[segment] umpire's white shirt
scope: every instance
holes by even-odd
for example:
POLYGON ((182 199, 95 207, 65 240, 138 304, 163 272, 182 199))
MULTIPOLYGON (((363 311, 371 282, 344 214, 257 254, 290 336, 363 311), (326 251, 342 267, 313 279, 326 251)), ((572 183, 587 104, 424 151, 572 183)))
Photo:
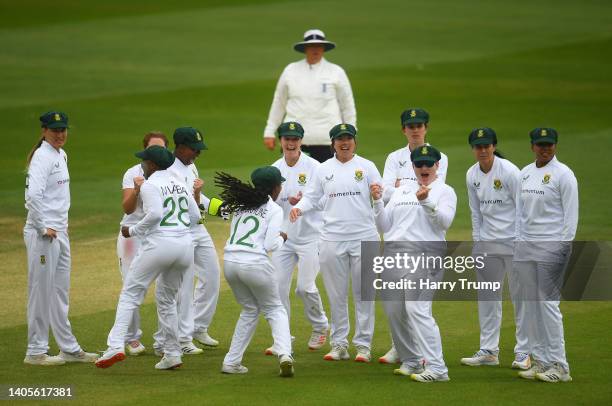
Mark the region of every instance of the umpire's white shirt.
POLYGON ((323 218, 323 225, 320 239, 328 241, 336 241, 361 240, 373 237, 377 232, 373 214, 369 188, 371 184, 376 183, 380 184, 382 180, 374 163, 355 154, 351 160, 345 163, 340 162, 335 156, 322 163, 317 169, 311 184, 307 187, 306 194, 296 206, 304 213, 322 206, 323 218))
MULTIPOLYGON (((410 183, 417 183, 417 178, 412 165, 411 156, 411 152, 408 145, 389 154, 386 160, 383 173, 383 199, 386 203, 390 198, 395 188, 395 181, 400 178, 400 186, 410 183)), ((445 182, 448 169, 448 157, 442 152, 437 173, 438 178, 445 182)))
MULTIPOLYGON (((138 196, 135 210, 130 214, 124 214, 122 219, 120 223, 121 226, 130 226, 134 225, 140 221, 144 216, 144 212, 142 206, 142 199, 138 196)), ((140 163, 128 169, 125 173, 123 177, 122 184, 122 189, 134 189, 134 177, 144 177, 144 172, 140 163)))
POLYGON ((66 231, 68 227, 68 212, 71 204, 69 186, 70 178, 67 165, 67 156, 63 149, 57 150, 44 140, 41 145, 34 153, 28 168, 25 193, 25 206, 28 212, 25 228, 34 229, 41 235, 45 233, 48 227, 57 231, 66 231))
POLYGON ((349 80, 342 67, 329 62, 324 57, 319 63, 311 65, 307 63, 305 59, 289 64, 282 73, 277 84, 263 137, 274 137, 276 131, 281 122, 296 121, 303 126, 305 133, 303 141, 303 145, 330 145, 329 131, 334 125, 345 122, 356 126, 356 113, 352 90, 349 80))
POLYGON ((318 210, 312 210, 304 214, 300 220, 294 223, 289 222, 289 213, 293 206, 289 202, 289 197, 295 197, 300 191, 304 196, 307 186, 312 182, 316 169, 321 165, 318 161, 301 152, 298 160, 293 167, 287 166, 284 156, 272 164, 279 169, 282 175, 286 180, 282 186, 282 190, 275 202, 283 209, 283 221, 282 230, 286 232, 288 236, 288 243, 299 245, 306 244, 318 240, 323 221, 321 212, 318 210))
POLYGON ((280 235, 281 227, 283 220, 283 212, 280 206, 269 197, 268 202, 254 209, 248 210, 242 210, 234 213, 230 227, 230 235, 226 243, 224 250, 224 260, 227 261, 251 264, 258 263, 269 263, 268 253, 276 250, 282 247, 284 240, 280 235))

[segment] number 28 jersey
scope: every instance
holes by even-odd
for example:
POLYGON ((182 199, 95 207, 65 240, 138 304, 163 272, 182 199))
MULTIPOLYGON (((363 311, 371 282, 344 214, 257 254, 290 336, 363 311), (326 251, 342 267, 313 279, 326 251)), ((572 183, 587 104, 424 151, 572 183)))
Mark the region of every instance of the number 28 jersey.
POLYGON ((269 261, 268 252, 274 251, 280 248, 283 244, 284 240, 280 235, 281 227, 283 220, 283 209, 270 198, 268 202, 254 209, 246 210, 242 210, 234 213, 230 227, 230 235, 226 243, 224 251, 224 260, 232 262, 247 263, 260 263, 269 261))

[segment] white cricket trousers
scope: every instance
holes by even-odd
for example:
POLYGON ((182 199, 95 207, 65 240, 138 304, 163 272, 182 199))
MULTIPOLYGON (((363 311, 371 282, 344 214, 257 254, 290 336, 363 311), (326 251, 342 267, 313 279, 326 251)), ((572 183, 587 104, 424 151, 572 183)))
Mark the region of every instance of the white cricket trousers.
POLYGON ((49 326, 60 350, 67 353, 74 353, 82 350, 72 332, 70 323, 68 319, 69 305, 69 295, 71 264, 70 248, 68 234, 59 230, 55 239, 40 236, 36 230, 30 229, 24 229, 24 240, 26 248, 28 265, 28 302, 27 307, 28 329, 28 340, 27 355, 39 355, 49 352, 49 326))
POLYGON ((559 306, 560 302, 560 290, 563 280, 567 263, 558 263, 527 261, 514 261, 513 265, 518 274, 519 282, 519 300, 523 300, 524 312, 524 322, 526 327, 530 352, 534 360, 541 361, 547 368, 553 363, 558 363, 569 372, 569 367, 566 357, 564 336, 563 319, 559 306))
POLYGON ((501 288, 495 296, 500 298, 494 301, 493 294, 479 290, 479 297, 478 306, 480 330, 480 349, 491 351, 497 353, 499 349, 500 330, 502 321, 502 295, 505 276, 508 276, 510 295, 513 301, 515 326, 515 334, 516 342, 513 353, 529 353, 527 332, 524 321, 525 310, 522 300, 515 300, 518 294, 519 285, 517 272, 513 269, 512 255, 489 255, 484 257, 484 268, 476 273, 479 282, 500 282, 501 288))
MULTIPOLYGON (((375 301, 361 301, 361 240, 343 241, 330 241, 320 240, 319 245, 320 267, 331 310, 331 322, 330 341, 332 346, 339 346, 348 347, 348 336, 350 328, 348 301, 349 283, 351 283, 355 310, 355 331, 352 342, 355 346, 363 346, 370 349, 374 330, 375 316, 375 301)), ((379 241, 379 235, 374 235, 366 241, 379 241)))
POLYGON ((270 262, 258 263, 240 263, 225 260, 224 265, 224 271, 225 277, 231 288, 238 303, 243 307, 234 332, 229 350, 224 359, 223 363, 227 365, 240 365, 245 351, 252 338, 257 326, 260 312, 270 324, 275 347, 280 355, 291 355, 291 339, 287 314, 279 296, 278 284, 274 268, 270 262))
POLYGON ((176 298, 180 284, 185 274, 193 262, 193 249, 191 236, 187 234, 183 236, 166 237, 162 236, 148 236, 142 243, 141 248, 133 262, 122 289, 117 308, 115 323, 109 334, 107 342, 109 347, 116 349, 124 348, 125 339, 134 310, 140 306, 150 285, 157 279, 156 296, 164 345, 163 349, 164 353, 170 356, 181 356, 181 352, 178 339, 178 321, 176 307, 176 298))
POLYGON ((293 271, 296 265, 298 266, 297 283, 295 293, 302 301, 304 305, 304 311, 306 318, 311 325, 314 331, 322 332, 326 332, 328 328, 328 320, 324 310, 319 291, 316 285, 316 279, 319 272, 319 264, 318 241, 316 240, 309 243, 297 246, 290 243, 285 243, 282 248, 272 253, 272 261, 275 268, 279 286, 280 298, 284 306, 289 318, 290 318, 290 293, 293 271))
MULTIPOLYGON (((133 260, 136 256, 141 245, 141 239, 138 237, 133 237, 127 238, 123 237, 120 230, 117 240, 117 254, 119 261, 119 268, 121 273, 122 281, 124 282, 133 260)), ((142 331, 140 327, 140 315, 139 308, 136 308, 133 313, 126 337, 126 342, 140 340, 142 336, 142 331)))
MULTIPOLYGON (((432 314, 432 304, 434 291, 416 289, 403 291, 405 300, 383 300, 383 306, 389 320, 394 346, 402 363, 413 368, 425 360, 427 370, 440 374, 447 374, 448 370, 443 358, 440 330, 432 314)), ((420 286, 420 280, 441 281, 444 274, 444 270, 419 270, 412 274, 397 274, 388 280, 399 280, 403 278, 416 281, 416 287, 420 286)))

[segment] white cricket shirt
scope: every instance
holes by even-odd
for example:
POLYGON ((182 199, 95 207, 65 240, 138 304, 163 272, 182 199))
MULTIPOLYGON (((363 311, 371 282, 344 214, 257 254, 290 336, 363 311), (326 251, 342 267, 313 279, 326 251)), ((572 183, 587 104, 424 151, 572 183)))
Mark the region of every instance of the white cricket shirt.
MULTIPOLYGON (((138 195, 135 211, 130 214, 124 214, 120 223, 120 226, 130 226, 134 225, 140 221, 144 216, 144 212, 142 206, 142 201, 138 195)), ((123 177, 122 184, 122 189, 134 189, 134 177, 144 177, 144 172, 140 163, 128 169, 125 173, 123 177)))

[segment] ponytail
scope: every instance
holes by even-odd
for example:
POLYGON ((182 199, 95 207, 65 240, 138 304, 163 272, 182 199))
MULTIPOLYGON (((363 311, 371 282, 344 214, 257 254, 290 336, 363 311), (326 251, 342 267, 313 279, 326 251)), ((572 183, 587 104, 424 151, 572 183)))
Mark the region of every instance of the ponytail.
POLYGON ((498 150, 497 149, 494 151, 494 155, 500 158, 505 159, 506 159, 504 155, 498 150))
POLYGON ((38 141, 33 147, 29 153, 27 157, 26 164, 26 170, 28 166, 29 168, 29 165, 33 156, 37 149, 41 147, 43 140, 44 142, 44 136, 41 135, 40 139, 38 141))
POLYGON ((271 190, 265 190, 255 187, 248 183, 245 183, 229 174, 222 172, 216 172, 214 177, 215 185, 222 189, 220 195, 231 213, 241 210, 255 209, 268 201, 268 195, 271 194, 271 190))

